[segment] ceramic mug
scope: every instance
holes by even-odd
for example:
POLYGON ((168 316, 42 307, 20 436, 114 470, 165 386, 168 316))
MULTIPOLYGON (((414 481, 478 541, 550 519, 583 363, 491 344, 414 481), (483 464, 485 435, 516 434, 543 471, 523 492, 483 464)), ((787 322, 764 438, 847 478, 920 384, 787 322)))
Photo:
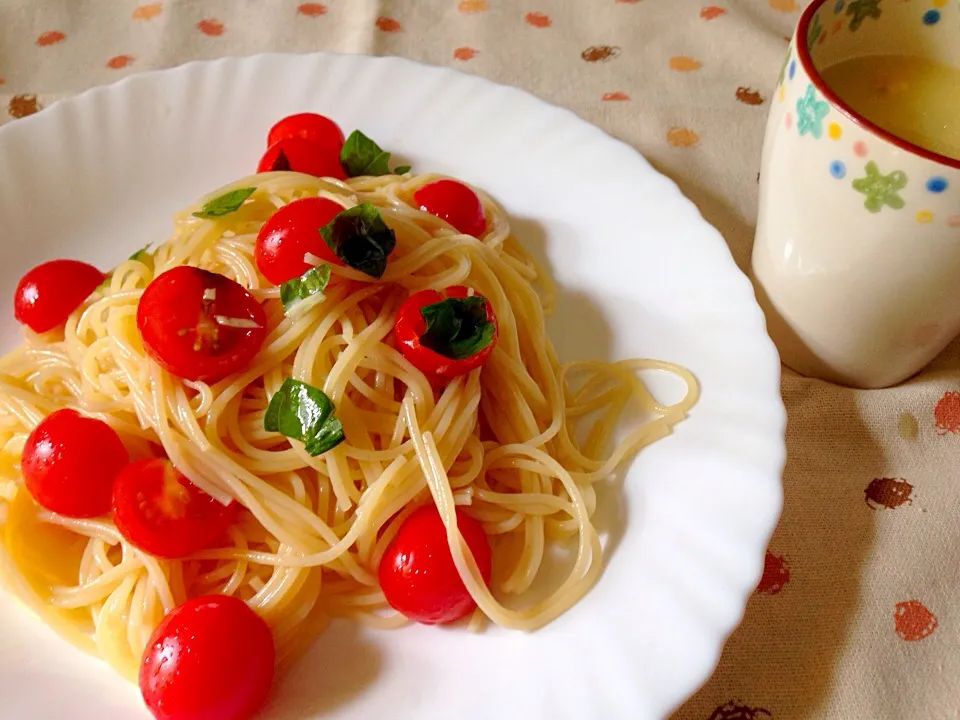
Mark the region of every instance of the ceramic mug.
POLYGON ((953 0, 814 0, 803 13, 789 49, 772 102, 764 142, 758 219, 752 266, 758 297, 767 315, 768 329, 786 365, 803 374, 858 387, 887 387, 910 377, 933 359, 960 331, 960 160, 929 152, 887 132, 856 113, 822 81, 821 72, 841 61, 871 55, 922 56, 960 69, 960 4, 953 0))

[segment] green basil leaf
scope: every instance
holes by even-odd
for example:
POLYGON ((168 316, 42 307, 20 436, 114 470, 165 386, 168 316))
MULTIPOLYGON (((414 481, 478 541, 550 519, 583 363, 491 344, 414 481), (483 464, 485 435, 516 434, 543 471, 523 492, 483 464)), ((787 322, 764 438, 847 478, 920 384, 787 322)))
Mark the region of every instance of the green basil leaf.
POLYGON ((314 435, 306 440, 305 445, 305 449, 310 456, 316 456, 324 453, 341 443, 345 439, 342 425, 339 419, 331 416, 318 430, 314 435))
POLYGON ((152 243, 147 243, 144 247, 138 250, 129 256, 128 260, 135 260, 139 261, 146 254, 152 243))
POLYGON ((399 166, 394 169, 394 173, 398 175, 402 175, 408 173, 413 167, 409 165, 402 165, 404 166, 399 166))
POLYGON ((299 300, 306 298, 323 291, 329 282, 331 269, 329 264, 325 263, 310 269, 298 278, 294 278, 281 284, 280 289, 280 298, 286 311, 299 300))
MULTIPOLYGON (((391 174, 389 166, 390 153, 380 148, 378 144, 359 130, 354 130, 347 138, 341 151, 340 158, 341 165, 350 177, 365 176, 378 176, 391 174)), ((393 171, 396 174, 403 174, 411 169, 410 166, 402 166, 393 171)))
POLYGON ((234 190, 217 197, 205 203, 200 211, 192 213, 195 217, 204 218, 219 217, 233 212, 239 209, 246 199, 255 192, 256 188, 252 187, 234 190))
POLYGON ((277 392, 271 398, 264 417, 264 429, 270 432, 278 432, 290 438, 302 441, 309 455, 317 456, 333 448, 344 440, 342 425, 333 415, 334 405, 327 395, 321 390, 310 385, 288 377, 277 392))
POLYGON ((487 319, 485 298, 478 295, 462 298, 447 298, 439 302, 424 306, 420 311, 427 327, 419 339, 422 345, 446 357, 454 359, 462 359, 471 356, 489 345, 493 338, 495 325, 487 319))
POLYGON ((376 207, 370 203, 363 203, 352 208, 341 211, 327 224, 321 227, 319 231, 325 243, 343 263, 372 277, 381 278, 385 270, 388 257, 395 247, 396 241, 394 231, 387 226, 376 207))

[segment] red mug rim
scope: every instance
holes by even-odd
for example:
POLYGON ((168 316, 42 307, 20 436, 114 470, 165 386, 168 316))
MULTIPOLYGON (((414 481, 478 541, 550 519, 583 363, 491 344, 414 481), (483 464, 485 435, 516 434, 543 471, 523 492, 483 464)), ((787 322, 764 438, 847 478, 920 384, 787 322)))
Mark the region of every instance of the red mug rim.
POLYGON ((832 89, 828 87, 815 67, 808 49, 806 39, 813 16, 826 2, 835 2, 835 0, 812 0, 800 17, 795 37, 796 49, 801 65, 815 87, 826 100, 856 125, 901 149, 935 163, 960 170, 960 159, 955 159, 926 149, 908 141, 880 127, 854 110, 841 99, 832 89))

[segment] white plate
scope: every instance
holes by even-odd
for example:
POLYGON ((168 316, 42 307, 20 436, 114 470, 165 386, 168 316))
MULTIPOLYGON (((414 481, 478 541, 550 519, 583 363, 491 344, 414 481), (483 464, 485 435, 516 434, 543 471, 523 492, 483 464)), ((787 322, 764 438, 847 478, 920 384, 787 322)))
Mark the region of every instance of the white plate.
MULTIPOLYGON (((54 256, 74 256, 108 268, 131 251, 168 235, 170 213, 254 167, 272 121, 297 110, 327 113, 346 129, 358 127, 419 169, 449 173, 485 188, 514 216, 519 238, 547 257, 562 291, 551 330, 562 358, 652 356, 691 367, 702 384, 702 399, 674 435, 643 451, 629 469, 622 492, 610 493, 599 522, 610 530, 607 567, 598 584, 575 608, 541 631, 530 634, 497 630, 478 635, 420 626, 376 633, 342 623, 319 638, 308 655, 276 689, 269 718, 487 719, 492 718, 658 718, 666 714, 705 681, 760 574, 765 545, 780 511, 785 418, 779 394, 779 363, 748 281, 735 267, 723 240, 669 180, 655 172, 636 152, 574 116, 515 89, 399 59, 319 54, 221 59, 133 77, 62 102, 0 130, 0 288, 0 338, 6 350, 19 340, 9 300, 18 277, 31 266, 54 256)), ((0 599, 0 691, 5 718, 147 718, 136 691, 101 663, 73 650, 6 596, 0 599)))

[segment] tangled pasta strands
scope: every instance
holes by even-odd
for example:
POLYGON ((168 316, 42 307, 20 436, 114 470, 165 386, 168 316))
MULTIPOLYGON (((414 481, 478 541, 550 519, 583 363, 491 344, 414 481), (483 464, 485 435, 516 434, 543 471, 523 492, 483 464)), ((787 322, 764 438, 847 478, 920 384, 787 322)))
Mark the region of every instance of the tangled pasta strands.
POLYGON ((215 592, 240 596, 264 617, 274 632, 280 664, 289 663, 332 617, 347 617, 376 627, 397 627, 406 620, 388 608, 376 580, 378 562, 412 508, 433 501, 442 516, 455 565, 478 608, 472 628, 487 619, 505 627, 533 630, 556 618, 587 592, 602 570, 601 540, 590 519, 596 507, 596 486, 643 447, 668 434, 697 400, 697 382, 687 370, 655 359, 559 364, 545 329, 545 317, 553 306, 553 285, 517 241, 501 208, 481 192, 489 229, 481 240, 461 233, 412 204, 413 191, 436 176, 388 176, 339 182, 290 173, 273 173, 243 178, 209 196, 248 186, 257 190, 236 212, 216 219, 194 218, 195 205, 175 215, 173 235, 153 252, 119 263, 106 283, 71 315, 62 331, 27 335, 26 342, 0 360, 0 516, 4 539, 0 567, 8 584, 48 622, 75 644, 104 658, 128 678, 134 676, 149 635, 164 614, 189 597, 215 592), (46 414, 67 405, 99 418, 118 430, 134 457, 154 456, 160 448, 193 483, 221 501, 235 500, 244 508, 225 545, 177 561, 154 558, 126 542, 108 518, 72 520, 37 507, 23 487, 18 461, 27 435, 46 414), (134 323, 139 296, 153 277, 183 263, 232 277, 265 303, 268 317, 267 340, 250 366, 213 384, 175 379, 146 358, 134 323), (308 196, 324 196, 346 207, 372 202, 396 234, 397 244, 383 277, 377 283, 348 267, 334 266, 330 286, 284 313, 276 288, 258 275, 253 255, 258 229, 278 207, 308 196), (489 300, 499 320, 499 341, 485 366, 438 389, 391 344, 396 308, 411 291, 467 284, 489 300), (310 457, 300 443, 264 430, 266 403, 288 376, 321 388, 334 401, 347 441, 319 457, 310 457), (541 601, 521 602, 544 569, 546 548, 554 542, 572 542, 577 551, 567 577, 541 601), (457 528, 456 506, 483 523, 495 558, 491 587, 487 587, 457 528), (686 382, 686 395, 672 406, 657 403, 638 376, 638 370, 666 370, 686 382), (642 409, 648 418, 614 441, 619 417, 631 405, 642 409))

